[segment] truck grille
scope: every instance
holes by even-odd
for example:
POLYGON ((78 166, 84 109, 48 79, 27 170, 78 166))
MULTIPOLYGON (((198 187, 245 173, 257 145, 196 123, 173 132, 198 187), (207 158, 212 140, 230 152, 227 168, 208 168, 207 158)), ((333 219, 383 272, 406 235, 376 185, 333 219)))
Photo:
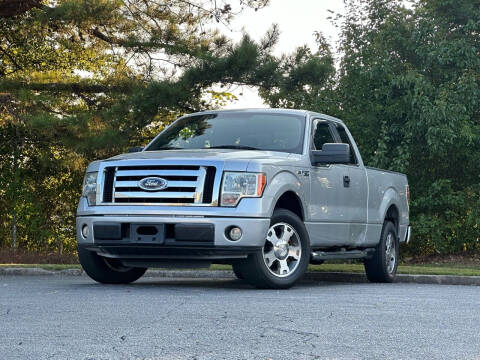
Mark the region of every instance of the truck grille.
POLYGON ((103 203, 128 204, 144 204, 148 203, 163 204, 183 204, 187 205, 204 204, 208 204, 212 202, 212 195, 216 168, 208 166, 172 165, 142 165, 140 166, 128 166, 106 167, 104 172, 103 193, 103 203), (156 191, 144 190, 139 185, 139 181, 149 177, 159 177, 167 181, 168 185, 165 189, 156 191))

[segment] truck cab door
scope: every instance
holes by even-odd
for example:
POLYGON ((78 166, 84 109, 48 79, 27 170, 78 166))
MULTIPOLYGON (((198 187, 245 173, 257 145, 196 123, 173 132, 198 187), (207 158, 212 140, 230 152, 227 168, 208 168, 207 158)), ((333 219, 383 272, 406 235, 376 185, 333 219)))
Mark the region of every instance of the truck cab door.
POLYGON ((367 218, 368 212, 367 208, 368 200, 368 184, 366 170, 361 162, 353 145, 353 142, 344 125, 336 122, 332 123, 337 141, 341 143, 349 144, 351 154, 350 163, 338 165, 343 177, 343 190, 348 199, 345 210, 343 219, 349 222, 349 243, 353 246, 361 246, 365 241, 367 226, 367 218))
MULTIPOLYGON (((328 165, 312 165, 310 177, 310 193, 309 210, 310 218, 305 223, 309 234, 312 247, 323 247, 345 245, 349 242, 349 219, 345 216, 346 208, 348 203, 347 194, 343 186, 343 178, 345 171, 344 165, 330 164, 328 165)), ((334 134, 334 130, 328 121, 321 119, 314 119, 312 125, 311 150, 321 150, 324 143, 333 143, 337 142, 334 134)))

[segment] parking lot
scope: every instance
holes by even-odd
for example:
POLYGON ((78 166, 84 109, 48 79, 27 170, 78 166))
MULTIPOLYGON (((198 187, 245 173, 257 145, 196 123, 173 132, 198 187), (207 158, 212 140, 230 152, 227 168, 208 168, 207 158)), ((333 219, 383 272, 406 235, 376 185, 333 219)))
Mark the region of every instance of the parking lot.
POLYGON ((0 353, 3 359, 385 359, 480 359, 480 291, 478 287, 410 284, 369 284, 304 282, 289 291, 255 290, 237 280, 166 279, 148 278, 128 286, 112 286, 100 285, 83 276, 0 276, 0 353))

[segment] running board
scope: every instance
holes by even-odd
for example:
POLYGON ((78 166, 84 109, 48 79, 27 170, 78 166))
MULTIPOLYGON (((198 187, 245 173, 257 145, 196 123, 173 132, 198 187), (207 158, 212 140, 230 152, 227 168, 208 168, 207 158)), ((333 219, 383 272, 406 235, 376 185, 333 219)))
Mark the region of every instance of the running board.
POLYGON ((329 251, 316 251, 312 252, 311 257, 312 261, 319 261, 343 259, 363 259, 371 257, 376 250, 372 248, 373 249, 355 250, 351 250, 329 251))

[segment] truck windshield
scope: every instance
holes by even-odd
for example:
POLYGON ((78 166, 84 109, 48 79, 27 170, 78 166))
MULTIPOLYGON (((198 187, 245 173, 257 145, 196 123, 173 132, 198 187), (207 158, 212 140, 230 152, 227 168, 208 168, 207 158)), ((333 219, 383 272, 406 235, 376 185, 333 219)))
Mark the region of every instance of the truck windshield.
POLYGON ((190 116, 178 120, 158 136, 144 151, 179 149, 207 149, 218 148, 252 150, 264 150, 294 153, 302 153, 305 122, 305 116, 299 115, 263 113, 243 113, 231 112, 190 116))

